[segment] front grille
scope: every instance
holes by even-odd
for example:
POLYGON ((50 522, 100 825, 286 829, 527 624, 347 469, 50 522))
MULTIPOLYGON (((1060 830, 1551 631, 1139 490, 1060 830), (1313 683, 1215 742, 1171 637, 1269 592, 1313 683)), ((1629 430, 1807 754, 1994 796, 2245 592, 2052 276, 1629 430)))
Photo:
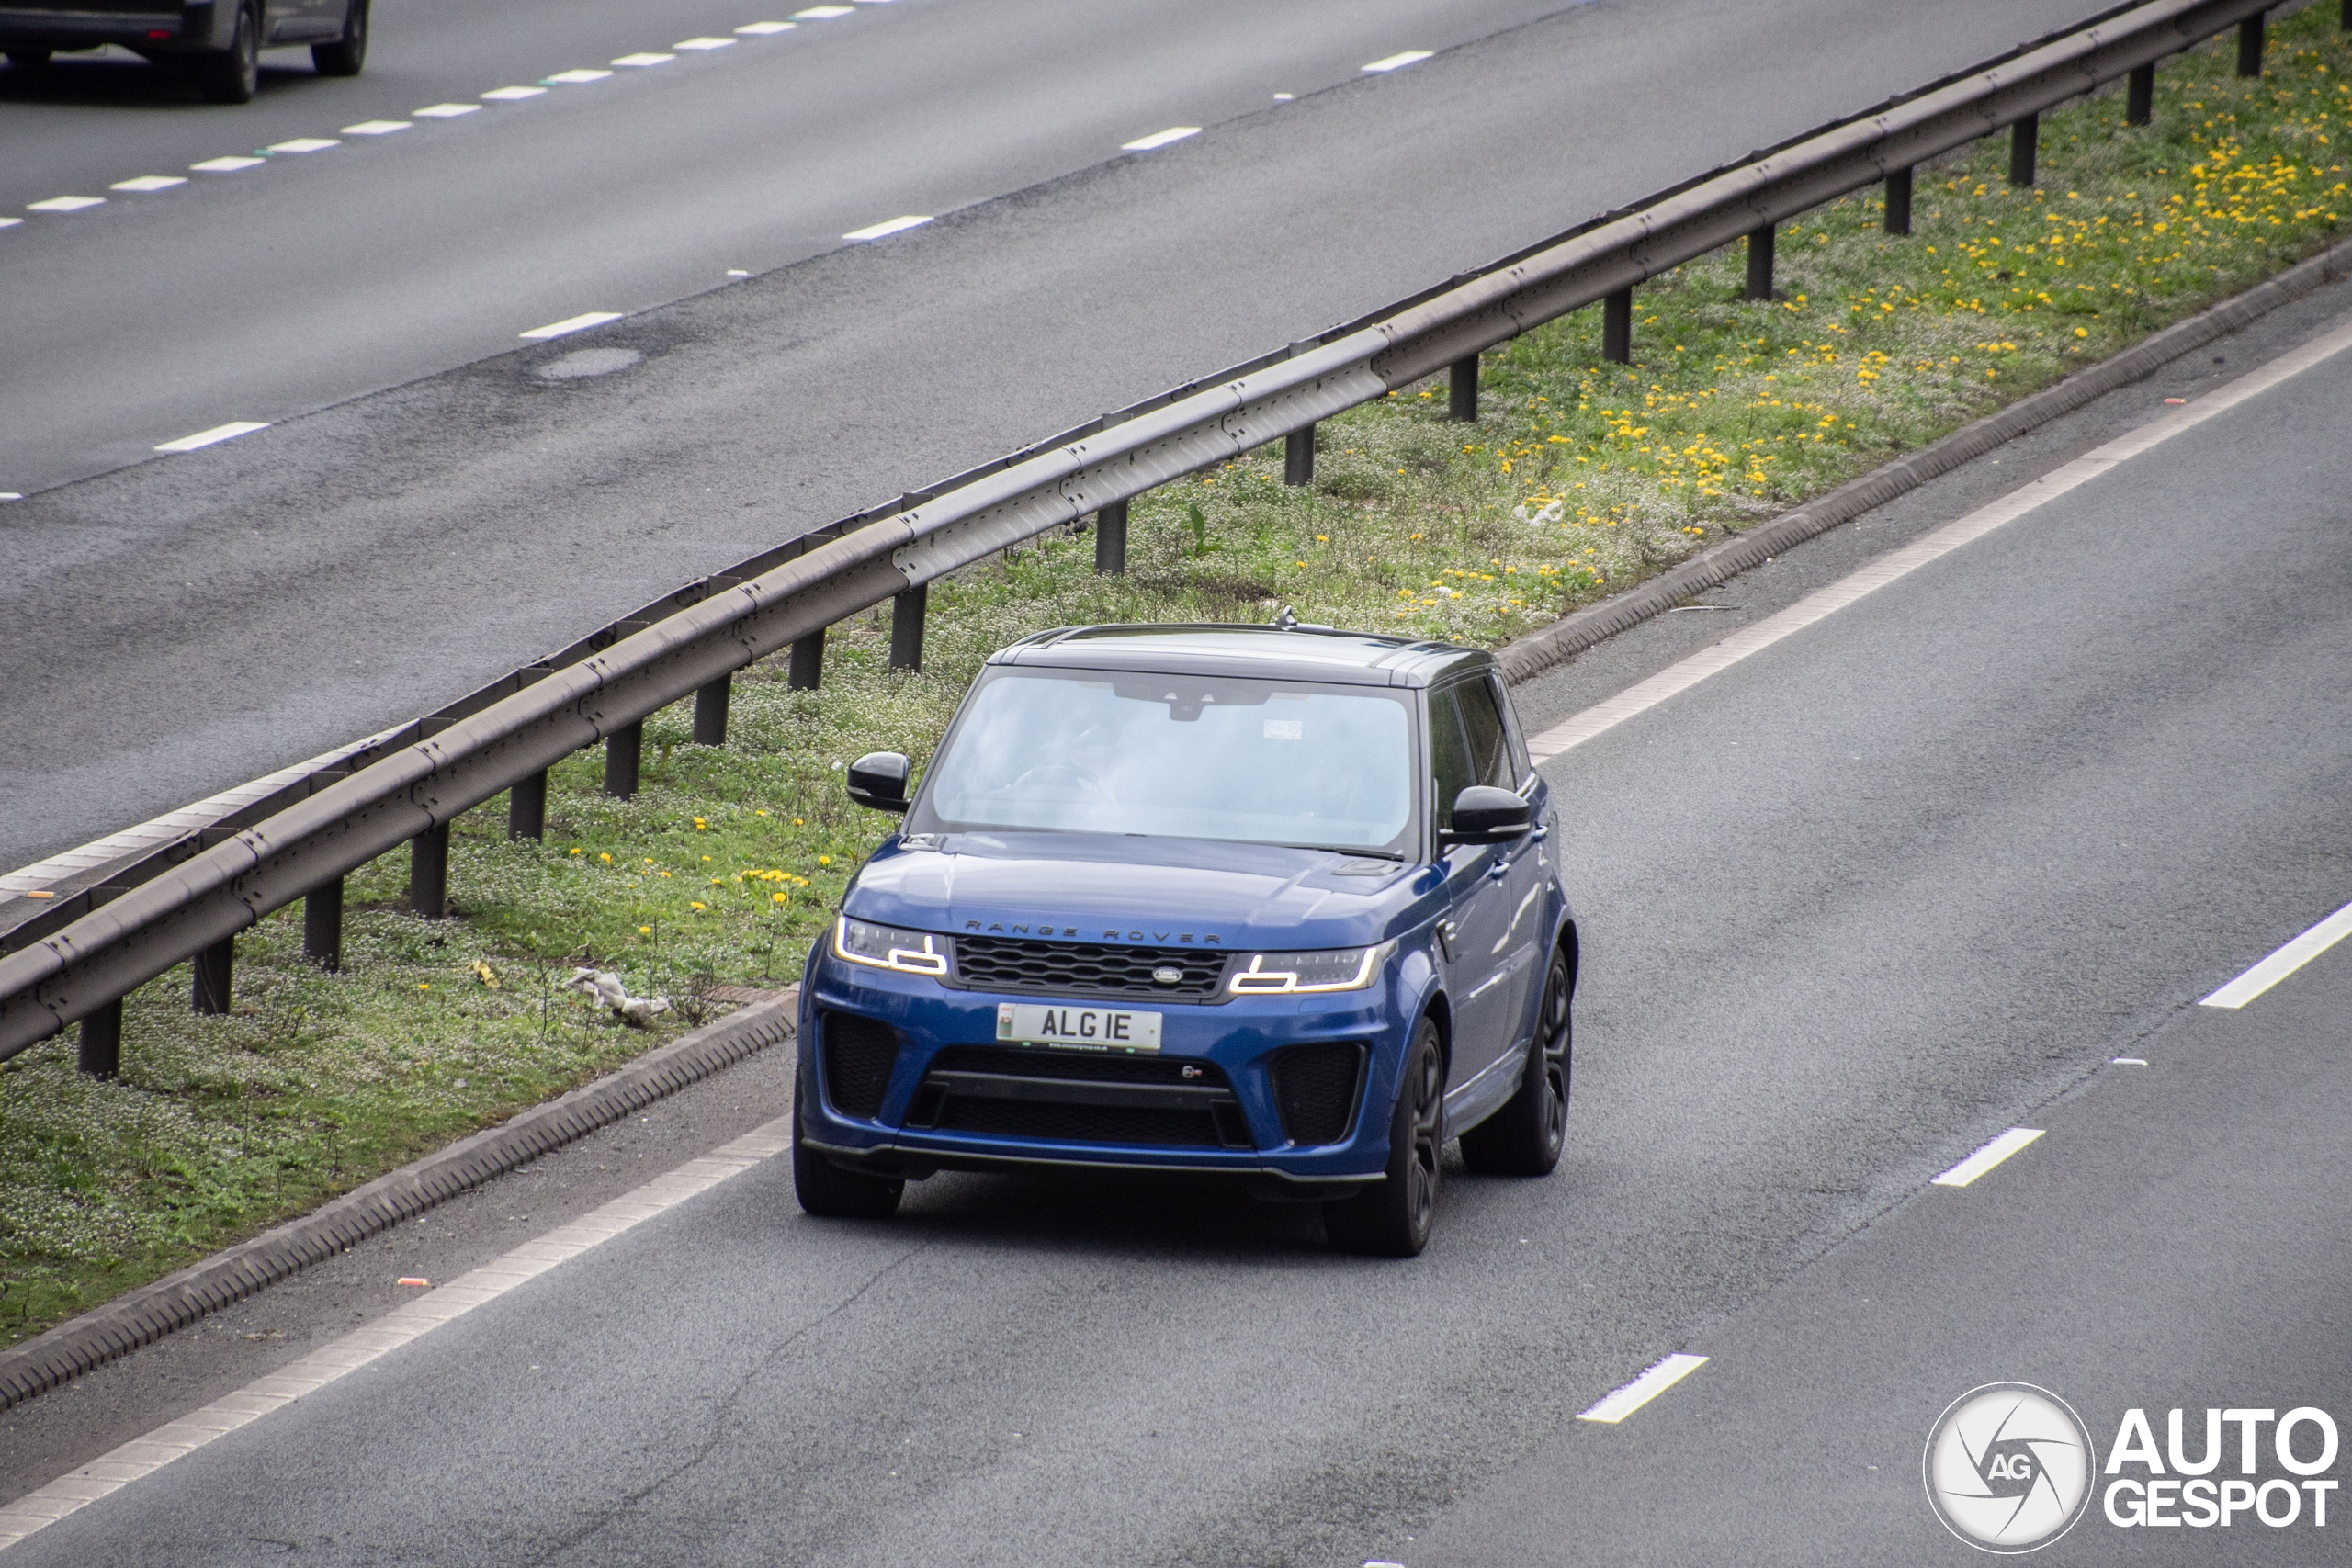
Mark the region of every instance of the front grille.
POLYGON ((1278 1110, 1285 1134, 1293 1144, 1304 1145, 1329 1145, 1344 1139, 1354 1121, 1363 1074, 1364 1049, 1354 1042, 1305 1043, 1286 1049, 1273 1056, 1272 1073, 1278 1110))
POLYGON ((1017 1048, 958 1046, 940 1051, 910 1103, 904 1124, 910 1130, 969 1133, 1058 1142, 1239 1149, 1252 1148, 1254 1141, 1227 1078, 1215 1064, 1174 1058, 1114 1056, 1017 1048))
POLYGON ((1227 961, 1222 952, 1188 947, 1132 947, 964 935, 956 939, 956 977, 965 986, 987 989, 1062 996, 1095 996, 1191 1001, 1217 1000, 1227 961), (1179 969, 1182 976, 1171 985, 1153 980, 1153 970, 1165 966, 1179 969))
POLYGON ((826 1097, 837 1112, 868 1120, 878 1114, 899 1050, 899 1035, 894 1028, 878 1021, 828 1010, 821 1013, 821 1059, 826 1097))

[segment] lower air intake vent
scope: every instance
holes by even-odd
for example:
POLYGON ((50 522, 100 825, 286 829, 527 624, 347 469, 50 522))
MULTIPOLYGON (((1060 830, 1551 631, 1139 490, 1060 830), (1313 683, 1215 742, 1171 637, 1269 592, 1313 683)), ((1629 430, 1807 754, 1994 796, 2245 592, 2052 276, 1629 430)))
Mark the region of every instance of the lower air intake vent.
POLYGON ((1288 1140, 1299 1145, 1330 1145, 1344 1140, 1353 1123, 1361 1088, 1364 1051, 1357 1042, 1307 1043, 1286 1049, 1274 1056, 1272 1072, 1279 1114, 1288 1140))
POLYGON ((899 1039, 898 1032, 888 1024, 864 1017, 828 1010, 821 1014, 823 1084, 827 1100, 840 1114, 870 1120, 878 1114, 898 1053, 899 1039))

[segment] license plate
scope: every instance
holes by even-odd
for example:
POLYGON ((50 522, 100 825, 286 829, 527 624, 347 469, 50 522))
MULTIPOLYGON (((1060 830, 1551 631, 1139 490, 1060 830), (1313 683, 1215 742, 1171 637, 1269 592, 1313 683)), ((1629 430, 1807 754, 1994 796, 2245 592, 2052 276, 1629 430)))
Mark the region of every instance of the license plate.
POLYGON ((999 1004, 996 1036, 1001 1042, 1089 1050, 1157 1053, 1160 1048, 1161 1013, 1049 1004, 999 1004))

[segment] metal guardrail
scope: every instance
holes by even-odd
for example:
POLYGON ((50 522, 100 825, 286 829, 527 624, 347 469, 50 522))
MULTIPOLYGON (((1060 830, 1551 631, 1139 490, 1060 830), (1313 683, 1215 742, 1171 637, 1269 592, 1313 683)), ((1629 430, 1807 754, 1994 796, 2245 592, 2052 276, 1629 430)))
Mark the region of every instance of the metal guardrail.
POLYGON ((1291 482, 1311 478, 1315 423, 1452 367, 1452 412, 1475 418, 1479 354, 1576 309, 1603 303, 1605 356, 1629 360, 1633 286, 1736 241, 1748 240, 1750 296, 1770 297, 1774 225, 1873 183, 1887 184, 1889 231, 1908 233, 1912 167, 2004 128, 2012 130, 2012 182, 2032 184, 2039 112, 2128 76, 2128 119, 2146 123, 2155 62, 2236 25, 2241 73, 2259 73, 2265 14, 2279 0, 2143 0, 1620 209, 1313 339, 1176 389, 885 505, 826 525, 675 593, 413 724, 385 733, 166 847, 83 872, 12 924, 0 914, 0 1060, 82 1020, 84 1067, 112 1072, 125 993, 192 957, 199 1010, 226 1010, 233 936, 294 899, 307 898, 306 946, 331 965, 339 961, 341 877, 404 842, 413 844, 412 898, 439 913, 450 820, 510 789, 513 830, 537 836, 548 766, 574 751, 605 743, 608 790, 633 794, 643 718, 697 693, 696 739, 721 740, 731 672, 791 646, 796 684, 815 685, 826 626, 894 599, 893 664, 919 664, 926 585, 935 578, 1092 513, 1098 516, 1098 566, 1122 569, 1127 501, 1148 490, 1286 437, 1291 482))

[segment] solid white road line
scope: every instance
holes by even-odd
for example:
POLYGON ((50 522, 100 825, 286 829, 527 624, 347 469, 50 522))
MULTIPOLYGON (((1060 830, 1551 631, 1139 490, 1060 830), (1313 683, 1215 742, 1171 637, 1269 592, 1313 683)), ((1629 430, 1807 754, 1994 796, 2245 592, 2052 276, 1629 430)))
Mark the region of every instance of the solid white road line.
POLYGON ((648 68, 673 61, 676 57, 673 53, 655 52, 639 52, 615 59, 610 63, 616 67, 648 68))
POLYGON ((1578 1415, 1578 1419, 1605 1424, 1618 1424, 1709 1360, 1707 1357, 1678 1352, 1664 1358, 1632 1382, 1617 1389, 1578 1415))
POLYGON ((522 333, 518 335, 521 339, 536 341, 548 340, 601 325, 622 318, 622 312, 589 312, 522 333))
POLYGON ((702 51, 718 50, 733 46, 737 39, 729 38, 696 37, 674 43, 672 48, 675 50, 702 51))
POLYGON ((222 156, 189 165, 194 172, 220 173, 234 172, 259 166, 267 161, 264 158, 249 156, 222 156))
POLYGON ((2352 933, 2352 905, 2346 905, 2293 939, 2231 981, 2200 1000, 2200 1006, 2233 1010, 2245 1006, 2352 933))
POLYGON ((268 146, 264 150, 271 153, 305 154, 337 147, 342 143, 336 139, 313 138, 299 138, 268 146))
POLYGON ((73 212, 105 204, 107 198, 79 196, 64 196, 28 204, 28 210, 49 212, 73 212))
POLYGON ((929 223, 934 220, 929 216, 902 216, 843 234, 842 239, 851 242, 862 242, 875 240, 929 223))
POLYGON ((413 112, 417 118, 449 118, 478 112, 481 107, 477 104, 441 103, 424 107, 413 112))
POLYGON ((135 1439, 0 1509, 0 1551, 157 1469, 329 1383, 690 1199, 703 1194, 790 1147, 789 1116, 777 1119, 443 1286, 413 1298, 372 1323, 242 1389, 135 1439))
POLYGON ((2013 1128, 2000 1134, 1961 1162, 1933 1179, 1932 1184, 1951 1187, 1965 1187, 2042 1135, 2042 1129, 2013 1128))
POLYGON ((612 70, 598 68, 574 68, 541 79, 542 85, 583 85, 611 78, 614 73, 612 70))
POLYGON ((1378 73, 1391 72, 1432 57, 1433 51, 1416 50, 1400 52, 1363 65, 1361 69, 1363 73, 1378 73))
POLYGON ((763 21, 739 27, 733 29, 737 34, 751 36, 769 36, 794 29, 797 24, 787 21, 763 21))
POLYGON ((380 136, 394 133, 411 128, 411 122, 374 119, 342 128, 343 135, 380 136))
POLYGON ((159 445, 153 449, 159 453, 185 453, 236 438, 268 427, 267 422, 234 422, 159 445))
POLYGON ((119 191, 148 193, 174 187, 189 183, 186 176, 146 175, 114 183, 108 188, 119 191))
POLYGON ((480 95, 482 99, 492 101, 518 101, 543 95, 549 89, 534 85, 514 85, 491 90, 480 95))
POLYGON ((1202 128, 1194 126, 1172 127, 1122 145, 1122 152, 1145 152, 1158 149, 1199 133, 1202 128))
POLYGON ((1529 739, 1530 756, 1539 764, 1623 723, 1960 547, 2016 520, 2129 460, 2168 441, 2352 347, 2352 326, 2324 334, 2206 397, 2171 412, 2072 461, 1757 623, 1529 739))

